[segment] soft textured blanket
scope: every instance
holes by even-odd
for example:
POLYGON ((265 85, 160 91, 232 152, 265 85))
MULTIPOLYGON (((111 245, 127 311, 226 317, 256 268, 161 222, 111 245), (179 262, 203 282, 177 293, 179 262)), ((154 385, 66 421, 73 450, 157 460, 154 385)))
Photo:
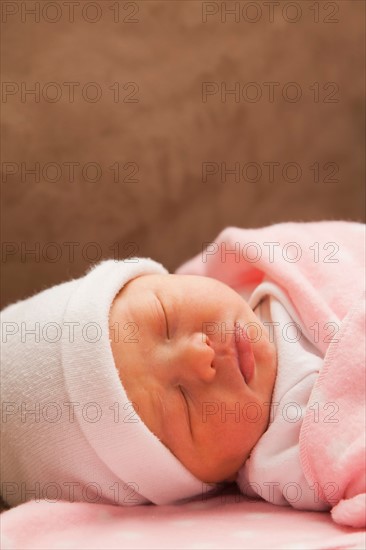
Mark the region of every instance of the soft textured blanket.
POLYGON ((200 253, 178 269, 176 273, 201 275, 218 279, 236 289, 248 283, 259 284, 264 277, 280 286, 294 305, 308 338, 324 355, 324 364, 311 393, 300 434, 300 455, 302 468, 309 486, 314 489, 314 496, 329 503, 333 519, 340 524, 362 527, 366 525, 366 486, 365 421, 366 417, 365 396, 365 224, 342 221, 323 221, 319 222, 287 222, 257 229, 226 228, 212 243, 204 243, 200 253))
POLYGON ((282 507, 261 501, 252 501, 231 489, 225 494, 203 500, 199 499, 179 505, 144 505, 133 507, 121 507, 103 504, 34 501, 19 505, 1 515, 1 550, 52 550, 141 549, 193 549, 255 549, 348 550, 363 550, 366 546, 366 537, 364 531, 348 527, 342 527, 334 523, 328 513, 299 511, 289 507, 282 507))

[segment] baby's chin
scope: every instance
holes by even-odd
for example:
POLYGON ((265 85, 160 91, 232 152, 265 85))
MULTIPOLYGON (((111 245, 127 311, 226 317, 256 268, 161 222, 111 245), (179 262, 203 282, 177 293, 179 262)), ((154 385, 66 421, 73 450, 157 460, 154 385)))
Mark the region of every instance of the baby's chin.
POLYGON ((238 472, 234 472, 236 473, 232 475, 223 480, 223 483, 230 483, 235 482, 237 478, 238 472))

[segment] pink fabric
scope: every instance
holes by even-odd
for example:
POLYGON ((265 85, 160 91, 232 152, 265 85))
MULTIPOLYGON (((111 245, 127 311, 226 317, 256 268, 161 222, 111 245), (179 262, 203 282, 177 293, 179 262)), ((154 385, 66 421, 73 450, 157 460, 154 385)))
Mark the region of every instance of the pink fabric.
POLYGON ((365 225, 353 222, 337 221, 316 222, 287 222, 257 229, 226 228, 213 242, 204 244, 202 252, 179 268, 176 273, 201 275, 218 279, 237 290, 245 283, 260 283, 264 276, 276 283, 287 293, 308 332, 306 335, 325 355, 323 368, 312 391, 300 434, 300 457, 305 476, 310 486, 318 489, 320 498, 332 505, 331 514, 336 523, 363 528, 366 524, 365 386, 365 225), (315 332, 315 325, 319 328, 318 338, 315 332))
POLYGON ((366 546, 365 531, 337 525, 332 521, 328 513, 299 511, 292 508, 277 506, 261 501, 253 501, 231 491, 224 495, 211 497, 206 500, 199 499, 178 505, 144 505, 133 507, 125 507, 102 504, 35 501, 25 503, 1 514, 1 550, 63 550, 76 548, 80 550, 112 549, 193 549, 217 549, 224 548, 237 549, 248 548, 252 550, 268 548, 285 550, 299 548, 303 550, 363 550, 366 546))

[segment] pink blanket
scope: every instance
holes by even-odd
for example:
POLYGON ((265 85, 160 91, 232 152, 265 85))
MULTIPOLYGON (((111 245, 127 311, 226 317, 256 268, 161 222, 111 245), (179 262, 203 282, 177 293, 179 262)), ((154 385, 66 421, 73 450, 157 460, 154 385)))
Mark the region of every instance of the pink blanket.
POLYGON ((335 524, 328 513, 299 511, 292 508, 276 506, 262 501, 252 501, 231 489, 225 494, 203 500, 199 499, 179 505, 121 507, 103 504, 33 501, 18 506, 1 514, 1 550, 50 550, 143 549, 232 549, 291 549, 300 548, 304 550, 363 550, 366 546, 365 531, 335 524))
POLYGON ((340 524, 362 527, 366 526, 366 425, 365 389, 366 385, 365 350, 365 225, 353 222, 337 221, 316 222, 287 222, 257 229, 226 228, 212 243, 203 243, 202 252, 178 269, 176 273, 201 275, 218 279, 237 290, 245 283, 259 284, 264 276, 281 287, 291 300, 306 331, 305 335, 324 355, 324 364, 310 397, 300 434, 300 458, 306 480, 320 499, 329 503, 333 519, 340 524))

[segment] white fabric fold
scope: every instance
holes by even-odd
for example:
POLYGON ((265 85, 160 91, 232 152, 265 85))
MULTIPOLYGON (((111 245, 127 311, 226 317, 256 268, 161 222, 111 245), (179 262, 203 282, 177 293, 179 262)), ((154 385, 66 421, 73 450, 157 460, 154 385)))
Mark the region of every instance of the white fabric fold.
POLYGON ((302 470, 299 451, 299 441, 300 431, 312 388, 323 365, 323 356, 306 337, 311 327, 304 327, 293 305, 284 291, 273 282, 265 280, 255 288, 243 289, 241 295, 247 299, 250 306, 267 329, 269 336, 276 346, 278 359, 277 372, 273 393, 269 426, 252 450, 250 456, 238 473, 237 482, 242 493, 250 497, 259 497, 278 505, 291 505, 297 509, 329 510, 329 505, 319 499, 315 487, 309 487, 302 470))

